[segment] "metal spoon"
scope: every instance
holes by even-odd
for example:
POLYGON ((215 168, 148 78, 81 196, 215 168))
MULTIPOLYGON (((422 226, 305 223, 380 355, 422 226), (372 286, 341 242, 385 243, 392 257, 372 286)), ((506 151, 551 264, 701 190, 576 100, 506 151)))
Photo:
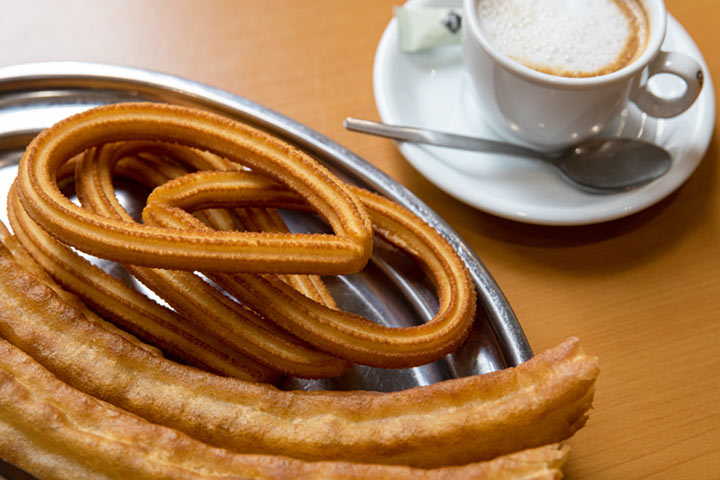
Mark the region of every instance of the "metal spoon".
POLYGON ((661 176, 668 171, 672 163, 671 155, 659 146, 638 140, 619 138, 594 138, 581 143, 557 155, 552 155, 516 145, 490 140, 410 127, 396 126, 354 118, 347 118, 343 123, 348 130, 407 141, 460 149, 533 158, 544 161, 556 167, 565 179, 584 190, 609 193, 627 190, 641 186, 661 176))

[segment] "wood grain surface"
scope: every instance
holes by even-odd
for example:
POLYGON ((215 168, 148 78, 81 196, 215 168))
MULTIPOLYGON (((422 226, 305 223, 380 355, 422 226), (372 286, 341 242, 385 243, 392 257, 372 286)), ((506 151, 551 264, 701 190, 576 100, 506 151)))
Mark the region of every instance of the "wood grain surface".
MULTIPOLYGON (((621 220, 584 227, 544 227, 516 223, 488 215, 454 200, 418 174, 398 152, 391 141, 346 132, 341 125, 346 115, 377 119, 371 80, 375 48, 397 2, 385 0, 269 0, 232 0, 0 1, 0 65, 51 60, 95 61, 145 68, 190 78, 254 100, 307 125, 349 148, 406 186, 445 218, 478 253, 512 304, 535 351, 546 349, 573 334, 580 337, 586 350, 600 357, 602 372, 589 424, 569 442, 573 449, 565 474, 571 479, 720 479, 720 199, 717 132, 699 168, 679 190, 649 209, 621 220)), ((720 78, 720 0, 667 0, 668 9, 691 34, 706 58, 711 79, 720 78)))

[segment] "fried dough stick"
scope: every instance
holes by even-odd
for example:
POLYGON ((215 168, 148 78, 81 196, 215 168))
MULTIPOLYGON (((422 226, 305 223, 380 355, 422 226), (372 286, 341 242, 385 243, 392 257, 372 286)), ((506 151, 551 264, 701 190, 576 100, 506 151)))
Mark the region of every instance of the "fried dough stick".
MULTIPOLYGON (((127 271, 169 303, 174 309, 193 322, 196 328, 219 340, 233 350, 242 352, 258 362, 283 373, 307 378, 317 378, 337 376, 345 372, 349 366, 347 362, 307 347, 292 336, 270 324, 250 310, 235 303, 194 273, 190 272, 124 265, 127 271)), ((83 206, 90 212, 112 219, 136 223, 115 197, 112 179, 112 173, 118 160, 147 148, 132 142, 124 142, 90 150, 84 154, 76 169, 76 188, 83 206)), ((156 149, 162 148, 161 153, 188 157, 184 160, 195 168, 227 168, 230 162, 199 152, 193 154, 204 161, 205 165, 192 158, 193 152, 176 146, 167 146, 156 145, 156 149)), ((143 170, 143 178, 154 176, 159 178, 147 180, 148 186, 166 181, 170 177, 167 166, 160 163, 143 170)), ((317 298, 329 298, 331 308, 335 305, 329 292, 321 293, 317 285, 307 276, 294 276, 296 285, 311 285, 304 291, 313 290, 317 298)), ((224 212, 216 209, 213 216, 217 218, 224 212)), ((85 283, 97 284, 97 280, 89 279, 85 283)))
MULTIPOLYGON (((205 273, 242 303, 322 351, 356 362, 379 367, 412 367, 433 361, 456 349, 465 339, 474 319, 475 307, 475 290, 464 265, 450 244, 419 218, 393 202, 349 186, 371 215, 374 229, 391 242, 414 253, 438 288, 440 308, 435 318, 423 325, 404 329, 383 327, 361 317, 336 310, 314 300, 276 276, 248 274, 231 277, 205 273)), ((136 182, 159 183, 150 196, 146 208, 169 206, 173 203, 189 204, 193 211, 210 206, 218 215, 224 211, 214 208, 253 205, 308 209, 300 197, 265 176, 243 171, 206 171, 185 175, 166 181, 167 177, 146 181, 166 168, 163 164, 148 169, 145 162, 125 156, 133 153, 133 142, 94 149, 85 154, 76 171, 76 187, 83 206, 97 214, 133 221, 113 195, 113 174, 115 162, 122 157, 125 161, 120 171, 136 182)), ((207 327, 232 332, 233 323, 243 325, 243 317, 231 323, 232 313, 215 297, 222 295, 191 273, 125 266, 131 273, 189 318, 202 318, 207 327), (188 304, 188 300, 202 305, 201 310, 188 304), (209 288, 215 293, 214 297, 203 293, 209 288)), ((305 360, 306 355, 295 354, 295 370, 285 361, 270 366, 294 375, 307 376, 314 371, 338 373, 338 360, 316 354, 306 362, 310 370, 300 370, 298 358, 305 360)), ((145 218, 145 224, 202 231, 211 236, 214 231, 186 213, 189 223, 163 223, 145 218)), ((269 342, 251 334, 252 329, 263 328, 255 322, 235 331, 234 337, 265 347, 269 342)), ((268 216, 255 213, 250 219, 270 224, 268 216)), ((211 167, 226 168, 217 159, 211 167)), ((253 356, 259 362, 266 361, 262 356, 253 356)))
MULTIPOLYGON (((268 319, 321 349, 362 364, 388 368, 410 367, 433 361, 456 349, 466 338, 474 319, 476 299, 474 286, 464 265, 452 246, 421 219, 394 202, 357 187, 349 187, 357 196, 371 217, 374 231, 392 244, 412 254, 424 269, 438 291, 439 309, 434 317, 422 325, 403 328, 384 327, 359 316, 324 307, 276 279, 252 274, 208 274, 214 281, 268 319)), ((189 174, 169 181, 154 189, 142 214, 146 223, 166 227, 213 231, 186 212, 209 206, 225 206, 244 205, 245 201, 256 202, 258 198, 271 205, 279 195, 288 208, 303 208, 303 201, 266 177, 245 171, 222 172, 216 171, 189 174)))
POLYGON ((350 392, 285 392, 268 385, 221 377, 164 359, 87 320, 82 311, 63 302, 54 291, 19 267, 3 247, 0 254, 0 335, 24 351, 61 379, 78 389, 159 424, 169 426, 212 445, 243 453, 279 454, 307 460, 331 460, 408 465, 427 468, 471 463, 528 448, 564 440, 585 424, 599 370, 596 359, 583 352, 573 338, 517 367, 484 375, 461 378, 394 393, 350 392))
POLYGON ((20 160, 17 179, 18 193, 24 207, 35 221, 55 237, 87 253, 116 262, 159 268, 204 271, 239 271, 269 273, 353 274, 363 268, 372 253, 372 229, 368 215, 343 182, 305 153, 263 132, 227 118, 198 109, 154 103, 122 103, 94 108, 67 118, 46 129, 33 139, 20 160), (64 163, 87 149, 118 140, 138 141, 153 140, 177 143, 208 151, 267 175, 299 194, 328 222, 336 235, 304 234, 272 234, 245 232, 216 232, 211 236, 184 231, 171 231, 109 218, 89 212, 72 203, 57 187, 57 173, 64 163))
POLYGON ((88 308, 76 295, 63 289, 34 259, 16 237, 11 234, 4 224, 0 221, 0 243, 8 249, 10 253, 27 272, 38 277, 41 281, 55 292, 62 301, 82 311, 87 320, 93 322, 102 328, 109 330, 122 336, 131 342, 153 354, 159 356, 163 355, 159 349, 142 341, 134 335, 122 329, 107 321, 88 308))
POLYGON ((306 462, 281 456, 239 454, 207 445, 172 429, 154 424, 70 387, 12 344, 0 339, 0 457, 42 479, 181 479, 358 479, 367 478, 428 480, 457 478, 500 479, 559 479, 561 466, 566 460, 569 448, 550 445, 505 456, 491 461, 463 466, 424 470, 406 467, 336 462, 306 462))
MULTIPOLYGON (((161 348, 166 352, 190 365, 223 375, 258 381, 274 381, 279 377, 276 372, 229 348, 197 328, 171 310, 157 303, 95 266, 55 239, 34 223, 22 208, 12 187, 8 196, 8 214, 21 247, 65 288, 72 286, 72 291, 82 298, 105 318, 110 318, 124 329, 161 348)), ((10 238, 4 226, 0 226, 0 231, 5 231, 5 238, 10 238)))
MULTIPOLYGON (((251 380, 273 382, 278 378, 278 369, 288 374, 306 377, 336 376, 346 370, 348 363, 299 345, 295 338, 282 331, 268 331, 269 326, 255 314, 229 300, 220 292, 190 272, 166 271, 128 266, 129 270, 146 283, 151 283, 181 315, 159 305, 91 264, 38 227, 22 208, 13 186, 8 199, 10 220, 19 238, 36 259, 65 287, 80 295, 87 304, 126 329, 155 344, 189 364, 220 374, 251 380), (219 333, 208 329, 206 325, 210 313, 214 313, 229 327, 219 333), (257 348, 242 340, 256 337, 257 348)), ((119 156, 141 152, 169 155, 191 168, 231 168, 236 165, 212 155, 186 148, 154 142, 126 142, 103 149, 117 152, 119 156)), ((320 280, 298 275, 286 275, 297 288, 332 307, 335 303, 320 280)), ((142 173, 148 179, 162 182, 175 175, 185 174, 188 170, 165 162, 152 162, 153 168, 145 168, 142 173)), ((130 218, 115 199, 111 182, 109 195, 122 213, 130 218)), ((78 194, 90 195, 78 183, 78 194)), ((265 212, 255 212, 261 222, 265 212)), ((72 174, 74 168, 67 168, 65 174, 72 174)), ((64 181, 64 176, 59 174, 58 179, 64 181)), ((95 155, 95 150, 85 155, 95 155)))

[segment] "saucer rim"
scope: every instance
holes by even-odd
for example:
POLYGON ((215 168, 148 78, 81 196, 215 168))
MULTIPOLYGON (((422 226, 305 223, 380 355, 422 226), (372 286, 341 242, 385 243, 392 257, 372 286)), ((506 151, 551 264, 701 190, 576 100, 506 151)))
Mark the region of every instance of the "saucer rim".
MULTIPOLYGON (((571 204, 555 206, 550 205, 537 207, 526 202, 504 200, 489 201, 483 198, 474 198, 454 190, 441 180, 442 175, 429 175, 424 172, 428 167, 419 156, 428 157, 422 146, 403 142, 396 142, 397 147, 405 159, 424 177, 443 191, 462 202, 487 213, 503 218, 528 224, 566 226, 595 224, 622 218, 639 212, 661 201, 682 186, 697 168, 704 157, 711 141, 715 123, 715 99, 714 90, 707 63, 691 36, 673 16, 668 13, 667 32, 672 29, 674 35, 686 36, 679 41, 686 45, 690 54, 701 63, 705 77, 704 90, 701 94, 703 105, 692 118, 693 148, 682 152, 675 160, 671 169, 674 175, 659 185, 655 182, 629 192, 606 195, 586 194, 599 201, 579 207, 571 204), (627 201, 618 201, 618 198, 627 198, 627 201)), ((393 17, 384 31, 377 48, 373 68, 373 84, 376 106, 382 122, 398 123, 391 113, 392 100, 387 99, 385 80, 389 75, 386 70, 392 67, 387 58, 401 54, 397 46, 397 22, 393 17)), ((429 5, 438 4, 438 0, 410 0, 406 5, 429 5)), ((443 168, 455 172, 459 172, 453 167, 443 164, 443 168)))

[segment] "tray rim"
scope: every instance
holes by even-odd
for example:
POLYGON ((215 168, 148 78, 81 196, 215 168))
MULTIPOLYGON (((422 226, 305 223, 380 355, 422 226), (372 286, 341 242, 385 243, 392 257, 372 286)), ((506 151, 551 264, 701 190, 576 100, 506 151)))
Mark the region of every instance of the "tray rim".
MULTIPOLYGON (((478 294, 478 304, 483 310, 508 368, 532 358, 532 350, 519 322, 509 303, 496 282, 478 256, 450 225, 414 194, 374 166, 338 143, 302 124, 251 100, 211 86, 169 74, 131 67, 98 63, 64 61, 32 63, 0 67, 0 97, 14 93, 45 90, 80 89, 99 92, 104 90, 121 91, 132 95, 145 94, 182 104, 204 108, 250 123, 278 135, 304 149, 342 171, 351 174, 376 191, 401 204, 426 221, 450 242, 469 269, 478 294)), ((20 132, 33 135, 37 131, 20 132)))

